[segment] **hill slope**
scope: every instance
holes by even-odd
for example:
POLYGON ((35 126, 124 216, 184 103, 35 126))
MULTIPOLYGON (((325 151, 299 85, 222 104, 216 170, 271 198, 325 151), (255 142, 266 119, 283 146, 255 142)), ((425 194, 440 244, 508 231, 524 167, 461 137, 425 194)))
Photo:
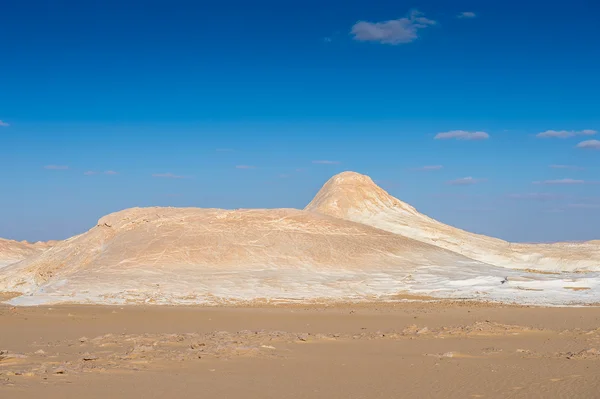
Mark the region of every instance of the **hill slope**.
POLYGON ((29 243, 25 241, 18 241, 8 240, 0 238, 0 268, 4 267, 10 264, 15 263, 39 253, 48 248, 52 244, 39 242, 37 243, 29 243))
POLYGON ((305 210, 361 223, 450 250, 475 260, 498 266, 519 269, 529 268, 550 271, 600 270, 600 244, 598 240, 582 243, 521 244, 507 242, 499 239, 472 233, 441 223, 418 212, 415 208, 393 197, 377 185, 367 176, 352 172, 344 172, 331 178, 321 189, 305 210))
POLYGON ((323 215, 290 209, 228 211, 215 209, 177 208, 132 208, 103 217, 94 228, 83 234, 61 242, 43 253, 7 267, 0 271, 0 290, 34 294, 31 299, 107 303, 130 301, 136 302, 185 303, 210 302, 210 298, 222 298, 234 300, 273 299, 347 298, 394 294, 400 289, 398 282, 418 266, 453 264, 471 261, 461 256, 446 250, 368 226, 323 215))

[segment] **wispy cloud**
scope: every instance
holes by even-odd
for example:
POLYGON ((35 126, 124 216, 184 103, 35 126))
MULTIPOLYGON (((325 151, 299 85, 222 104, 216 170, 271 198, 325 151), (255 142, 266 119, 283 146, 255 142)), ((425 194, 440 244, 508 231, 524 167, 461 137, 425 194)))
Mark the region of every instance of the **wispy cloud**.
POLYGON ((432 171, 439 170, 443 168, 443 165, 428 165, 420 167, 410 169, 412 170, 415 171, 432 171))
POLYGON ((577 131, 573 130, 548 130, 537 134, 536 137, 541 138, 568 138, 576 136, 595 135, 597 131, 589 129, 577 131))
POLYGON ((47 165, 43 167, 48 170, 65 170, 69 169, 69 167, 65 165, 47 165))
POLYGON ((576 145, 577 148, 588 149, 593 149, 600 150, 600 140, 586 140, 576 145))
POLYGON ((174 173, 158 173, 156 174, 152 174, 152 177, 159 178, 180 179, 186 178, 185 177, 185 176, 173 174, 174 173))
POLYGON ((341 163, 339 161, 325 160, 316 160, 311 162, 314 164, 319 164, 336 165, 341 163))
POLYGON ((0 121, 0 127, 6 127, 10 126, 10 124, 1 120, 0 121))
MULTIPOLYGON (((87 171, 83 173, 85 174, 83 175, 89 175, 87 176, 99 174, 101 172, 93 171, 87 171)), ((103 174, 108 175, 117 175, 118 173, 118 172, 110 170, 103 172, 103 174)))
POLYGON ((454 185, 471 185, 484 182, 488 180, 486 179, 475 178, 468 176, 470 177, 466 177, 448 181, 447 184, 454 185))
POLYGON ((549 193, 525 193, 523 194, 508 194, 507 197, 512 199, 521 200, 546 201, 558 200, 564 198, 564 196, 559 194, 549 193))
POLYGON ((354 40, 361 41, 371 41, 386 44, 395 45, 409 43, 415 41, 418 37, 418 31, 436 24, 435 21, 424 17, 422 13, 414 9, 407 17, 380 22, 359 21, 351 28, 351 34, 354 35, 354 40))
POLYGON ((578 166, 572 165, 565 165, 557 164, 553 164, 548 166, 551 168, 556 169, 560 169, 579 170, 584 170, 584 168, 578 166))
POLYGON ((456 16, 459 18, 474 18, 476 17, 476 13, 468 11, 464 12, 462 12, 456 16))
POLYGON ((282 173, 277 176, 282 179, 290 178, 291 176, 290 174, 286 174, 282 173))
POLYGON ((236 165, 235 168, 238 169, 256 169, 256 167, 255 166, 247 165, 236 165))
POLYGON ((567 178, 563 178, 565 179, 548 180, 540 181, 534 181, 533 184, 555 185, 571 185, 582 184, 591 183, 584 180, 567 178))
POLYGON ((600 203, 572 203, 567 205, 568 208, 583 209, 600 209, 600 203))
POLYGON ((453 139, 460 140, 466 140, 473 141, 484 140, 489 139, 490 135, 486 132, 480 131, 471 132, 462 130, 453 130, 455 131, 442 132, 435 135, 434 139, 441 140, 453 139))

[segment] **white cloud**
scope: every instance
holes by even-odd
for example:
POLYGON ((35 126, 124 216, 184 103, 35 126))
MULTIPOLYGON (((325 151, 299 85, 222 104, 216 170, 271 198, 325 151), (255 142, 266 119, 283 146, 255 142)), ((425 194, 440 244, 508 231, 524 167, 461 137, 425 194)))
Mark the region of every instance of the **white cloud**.
POLYGON ((69 167, 65 165, 47 165, 43 167, 48 170, 65 170, 69 169, 69 167))
POLYGON ((418 171, 432 171, 439 170, 443 168, 443 165, 427 165, 425 166, 414 168, 411 170, 418 171))
POLYGON ((536 137, 541 138, 568 138, 576 136, 595 135, 597 131, 589 129, 579 130, 581 131, 569 130, 562 130, 558 131, 554 130, 548 130, 537 134, 536 137))
POLYGON ((236 168, 239 169, 253 169, 257 168, 255 166, 247 165, 237 165, 236 168))
POLYGON ((557 164, 553 164, 548 166, 551 168, 556 169, 564 169, 579 170, 583 170, 584 168, 578 166, 572 165, 565 165, 557 164))
MULTIPOLYGON (((87 176, 99 174, 101 172, 91 171, 88 171, 84 172, 84 175, 88 175, 87 176)), ((118 172, 110 170, 103 172, 106 175, 117 175, 118 173, 118 172)), ((166 177, 164 176, 154 176, 157 177, 166 177)))
POLYGON ((159 173, 157 174, 152 174, 152 177, 161 178, 182 179, 186 177, 184 176, 178 175, 171 173, 159 173))
POLYGON ((470 177, 466 177, 453 180, 447 182, 447 184, 454 185, 471 185, 487 181, 487 179, 479 179, 475 178, 468 176, 470 177))
POLYGON ((336 165, 341 163, 339 161, 325 160, 316 160, 311 162, 314 164, 319 164, 336 165))
POLYGON ((442 140, 452 139, 461 140, 470 140, 468 141, 485 140, 491 136, 487 132, 479 131, 472 132, 460 130, 451 131, 439 133, 433 139, 442 140))
POLYGON ((362 41, 372 41, 387 44, 395 45, 412 42, 418 38, 418 31, 435 24, 435 21, 424 17, 421 12, 414 10, 407 17, 388 21, 378 22, 359 21, 352 27, 351 34, 353 34, 355 40, 362 41))
POLYGON ((461 18, 474 18, 476 17, 476 13, 468 11, 466 12, 462 12, 456 17, 461 18))
POLYGON ((583 209, 600 209, 600 204, 586 203, 571 203, 566 206, 570 208, 583 209))
POLYGON ((563 179, 552 180, 538 181, 534 181, 533 184, 557 185, 567 185, 580 184, 584 184, 589 183, 584 180, 574 179, 569 178, 565 178, 563 179))
POLYGON ((1 120, 0 121, 0 127, 6 127, 10 126, 10 124, 1 120))
POLYGON ((581 142, 576 146, 577 148, 590 149, 595 149, 600 150, 600 140, 588 140, 581 142))
POLYGON ((509 194, 508 197, 512 199, 523 200, 546 201, 555 200, 563 198, 563 196, 558 194, 550 193, 525 193, 523 194, 509 194))

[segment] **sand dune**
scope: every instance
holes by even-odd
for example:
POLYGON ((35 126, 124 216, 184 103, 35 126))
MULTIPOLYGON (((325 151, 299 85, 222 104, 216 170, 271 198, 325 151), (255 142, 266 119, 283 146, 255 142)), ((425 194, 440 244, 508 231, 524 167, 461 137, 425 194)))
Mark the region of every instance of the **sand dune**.
POLYGON ((352 172, 345 172, 331 178, 323 187, 305 210, 328 215, 361 223, 450 250, 478 261, 497 266, 518 269, 533 269, 556 272, 569 271, 600 271, 600 240, 579 243, 527 244, 512 243, 499 239, 472 233, 441 223, 420 213, 413 207, 393 197, 377 185, 367 176, 352 172))

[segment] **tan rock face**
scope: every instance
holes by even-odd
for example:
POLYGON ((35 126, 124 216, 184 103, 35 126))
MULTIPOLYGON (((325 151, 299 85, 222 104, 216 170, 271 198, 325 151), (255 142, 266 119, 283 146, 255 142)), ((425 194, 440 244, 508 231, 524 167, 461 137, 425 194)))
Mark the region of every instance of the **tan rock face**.
MULTIPOLYGON (((442 264, 468 260, 459 255, 443 249, 368 226, 324 215, 291 209, 229 211, 214 209, 180 208, 132 208, 100 218, 97 226, 85 233, 59 243, 45 252, 8 267, 0 275, 0 290, 33 292, 43 287, 45 293, 58 289, 77 295, 83 291, 120 297, 124 290, 140 290, 145 294, 155 291, 156 295, 194 296, 212 294, 230 285, 227 295, 238 289, 241 297, 248 299, 261 297, 259 286, 266 283, 269 292, 278 291, 285 298, 288 283, 297 286, 294 296, 314 289, 314 294, 327 296, 330 285, 339 285, 338 290, 351 293, 344 283, 326 279, 338 273, 341 280, 349 278, 358 285, 357 276, 366 273, 390 270, 394 273, 406 273, 422 264, 442 264)), ((366 287, 359 287, 355 292, 362 292, 366 287)))
POLYGON ((409 205, 393 197, 373 182, 369 177, 353 172, 345 172, 331 178, 323 187, 305 210, 312 212, 329 215, 361 223, 450 250, 476 260, 497 266, 521 269, 530 268, 551 271, 600 270, 600 245, 598 240, 581 243, 529 244, 510 243, 499 239, 476 234, 443 224, 420 213, 409 205))
POLYGON ((0 268, 1 268, 10 264, 15 263, 41 252, 51 245, 46 243, 29 243, 25 241, 20 242, 11 240, 1 239, 0 237, 0 268))
POLYGON ((29 294, 12 300, 15 305, 65 302, 88 303, 141 303, 186 304, 264 300, 275 301, 346 300, 391 299, 405 294, 452 298, 479 298, 526 303, 594 303, 600 301, 600 274, 534 274, 511 269, 533 269, 551 271, 600 270, 599 242, 535 245, 513 244, 497 239, 471 233, 437 222, 387 193, 366 176, 348 171, 332 178, 305 209, 235 210, 184 208, 132 208, 105 216, 88 232, 57 243, 36 245, 11 242, 4 247, 22 261, 0 268, 0 290, 29 294))

